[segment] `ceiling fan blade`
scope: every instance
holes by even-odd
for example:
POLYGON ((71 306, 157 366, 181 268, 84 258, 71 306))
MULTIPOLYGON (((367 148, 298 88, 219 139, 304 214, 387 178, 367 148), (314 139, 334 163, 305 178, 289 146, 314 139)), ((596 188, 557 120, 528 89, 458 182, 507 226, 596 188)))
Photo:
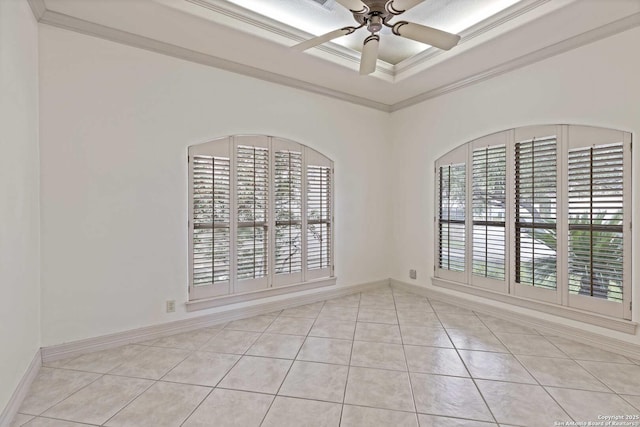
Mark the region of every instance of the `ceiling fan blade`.
POLYGON ((369 12, 369 7, 364 3, 360 0, 336 0, 336 2, 340 4, 344 7, 355 13, 362 14, 369 12))
POLYGON ((379 35, 373 34, 365 38, 362 52, 360 66, 360 75, 366 75, 370 74, 375 71, 378 56, 379 40, 379 35))
POLYGON ((395 15, 398 15, 415 6, 423 2, 425 0, 390 0, 386 5, 387 11, 395 15))
POLYGON ((303 51, 308 49, 322 44, 334 39, 350 34, 354 32, 356 28, 354 27, 346 27, 341 29, 335 30, 325 34, 302 42, 296 45, 292 46, 292 49, 299 51, 303 51))
POLYGON ((457 45, 461 37, 460 36, 430 27, 404 21, 400 21, 393 25, 392 30, 394 34, 439 48, 444 50, 448 50, 457 45))

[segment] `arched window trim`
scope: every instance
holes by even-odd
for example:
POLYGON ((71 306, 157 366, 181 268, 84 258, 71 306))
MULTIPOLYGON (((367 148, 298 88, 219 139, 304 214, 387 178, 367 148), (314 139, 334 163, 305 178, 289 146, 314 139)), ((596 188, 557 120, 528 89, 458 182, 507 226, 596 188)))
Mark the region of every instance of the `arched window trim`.
POLYGON ((307 288, 335 284, 334 269, 334 210, 333 161, 316 150, 291 140, 263 135, 235 135, 188 147, 189 178, 189 296, 188 311, 307 288))
MULTIPOLYGON (((460 146, 435 161, 435 211, 434 284, 528 307, 527 301, 539 301, 535 308, 550 304, 572 311, 596 313, 614 318, 631 320, 631 217, 631 134, 623 131, 580 125, 543 125, 509 129, 476 139, 460 146), (491 165, 494 172, 504 167, 504 198, 491 200, 494 206, 504 205, 505 239, 502 246, 495 244, 492 252, 489 235, 486 231, 483 238, 477 229, 474 243, 474 214, 477 225, 499 227, 498 222, 478 221, 478 215, 486 213, 478 202, 483 200, 479 192, 483 188, 481 163, 491 148, 504 146, 505 166, 499 166, 493 159, 491 165), (464 240, 464 250, 446 245, 453 245, 442 234, 443 225, 448 221, 443 216, 443 203, 451 203, 440 187, 443 175, 453 164, 460 168, 464 164, 465 177, 458 176, 458 186, 464 181, 464 207, 458 199, 458 210, 464 210, 464 232, 458 240, 464 240), (488 246, 489 253, 499 254, 504 260, 504 276, 480 274, 477 267, 484 261, 480 250, 488 246), (528 213, 522 206, 533 203, 544 212, 528 213), (577 280, 581 270, 591 271, 586 280, 577 280), (607 239, 616 247, 603 248, 598 242, 607 239), (452 264, 450 253, 455 253, 461 258, 452 264)), ((556 308, 545 311, 561 314, 556 308)), ((497 191, 495 181, 492 190, 497 191)))

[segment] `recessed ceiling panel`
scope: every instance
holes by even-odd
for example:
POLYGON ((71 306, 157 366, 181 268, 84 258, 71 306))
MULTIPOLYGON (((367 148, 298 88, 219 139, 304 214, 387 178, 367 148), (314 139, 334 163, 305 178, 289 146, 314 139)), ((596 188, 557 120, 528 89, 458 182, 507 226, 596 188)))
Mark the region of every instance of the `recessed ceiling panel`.
MULTIPOLYGON (((351 13, 333 0, 227 0, 227 1, 267 17, 314 35, 320 35, 342 27, 357 25, 351 13)), ((390 22, 405 20, 429 26, 453 33, 459 33, 511 6, 521 0, 426 0, 390 22)), ((429 48, 429 46, 393 35, 387 27, 380 32, 381 36, 379 55, 381 60, 394 65, 429 48)), ((364 38, 369 34, 364 28, 352 34, 333 41, 355 51, 360 52, 364 38)))

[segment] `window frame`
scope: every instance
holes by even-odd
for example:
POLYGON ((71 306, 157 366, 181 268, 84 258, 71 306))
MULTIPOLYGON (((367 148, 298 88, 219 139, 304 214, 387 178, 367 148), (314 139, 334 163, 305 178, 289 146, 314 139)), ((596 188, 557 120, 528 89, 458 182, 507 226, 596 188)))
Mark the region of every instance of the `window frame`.
MULTIPOLYGON (((231 166, 231 158, 229 154, 230 146, 218 143, 218 141, 212 141, 205 143, 190 147, 188 156, 189 164, 188 170, 189 194, 188 204, 189 224, 189 286, 190 298, 195 299, 225 295, 230 294, 233 274, 233 258, 230 248, 229 280, 223 282, 213 283, 205 290, 198 286, 194 286, 194 231, 195 225, 193 220, 194 216, 194 196, 193 185, 194 177, 193 158, 198 155, 207 156, 215 156, 228 158, 231 166)), ((233 207, 233 181, 230 171, 230 201, 229 205, 230 213, 230 246, 234 234, 233 207)))
POLYGON ((334 264, 334 244, 335 238, 334 213, 335 201, 334 176, 333 162, 325 156, 317 151, 307 147, 304 156, 305 161, 303 175, 305 183, 304 207, 305 205, 304 214, 303 233, 305 237, 305 255, 307 255, 308 247, 308 211, 307 207, 309 193, 307 188, 308 184, 308 166, 319 167, 328 169, 330 175, 329 184, 327 189, 329 193, 328 202, 330 206, 330 211, 327 216, 327 221, 321 221, 321 223, 328 223, 329 231, 328 236, 330 240, 330 251, 327 265, 321 268, 313 269, 308 269, 308 256, 305 256, 303 263, 305 274, 305 280, 317 279, 322 277, 333 276, 334 264))
POLYGON ((468 260, 468 247, 467 243, 469 238, 467 226, 468 222, 467 217, 469 208, 468 191, 469 182, 467 146, 465 146, 453 150, 443 156, 436 161, 434 170, 435 174, 435 207, 434 224, 435 228, 434 249, 435 258, 434 263, 434 271, 436 276, 457 281, 467 281, 469 267, 468 260), (440 243, 439 239, 440 233, 440 222, 439 213, 441 205, 439 185, 440 168, 456 165, 464 165, 465 171, 465 217, 464 221, 465 245, 465 258, 463 271, 458 271, 446 269, 440 267, 440 243))
MULTIPOLYGON (((270 273, 273 275, 273 286, 283 286, 304 281, 304 272, 306 269, 306 263, 304 257, 306 241, 304 212, 306 212, 306 204, 305 200, 306 190, 306 182, 304 174, 306 168, 305 157, 305 149, 300 144, 290 141, 278 138, 273 138, 272 143, 272 160, 273 178, 271 182, 273 189, 272 193, 273 207, 274 225, 271 229, 270 241, 275 242, 271 247, 271 259, 274 261, 270 264, 272 268, 270 273), (301 209, 300 214, 301 246, 302 250, 300 263, 301 267, 299 272, 293 272, 276 274, 276 247, 277 219, 275 218, 276 212, 276 151, 292 151, 299 150, 301 157, 300 185, 301 193, 301 198, 300 203, 301 209)), ((290 226, 297 221, 290 221, 290 226)))
MULTIPOLYGON (((232 216, 231 220, 234 224, 231 240, 232 268, 230 293, 236 294, 254 291, 266 288, 270 286, 269 276, 271 275, 273 260, 270 249, 273 241, 271 237, 272 223, 273 176, 272 151, 269 137, 249 135, 251 136, 237 136, 232 139, 231 150, 232 162, 231 178, 233 190, 231 194, 232 216), (240 226, 238 202, 238 151, 241 146, 253 147, 267 150, 267 185, 268 199, 266 208, 266 221, 261 222, 266 238, 265 262, 266 266, 264 276, 242 279, 238 279, 238 242, 240 228, 250 228, 240 226)), ((260 228, 255 225, 254 220, 254 228, 260 228)))
POLYGON ((334 213, 335 209, 334 172, 333 161, 324 155, 313 149, 297 142, 282 138, 260 135, 236 135, 188 146, 188 234, 189 304, 195 306, 206 300, 231 298, 236 301, 238 296, 250 294, 259 294, 270 289, 306 286, 314 287, 335 284, 334 267, 334 244, 335 240, 334 213), (230 165, 230 246, 229 250, 230 264, 229 280, 222 283, 211 283, 201 286, 194 286, 194 156, 199 155, 210 156, 213 152, 215 156, 228 156, 230 165), (237 151, 239 146, 254 146, 268 149, 268 200, 266 228, 267 242, 267 273, 264 277, 238 280, 237 256, 239 220, 238 213, 238 173, 237 151), (295 150, 301 152, 301 272, 275 274, 276 236, 275 167, 276 151, 295 150), (320 270, 307 270, 307 167, 316 165, 329 168, 329 181, 328 195, 331 212, 329 217, 330 231, 329 254, 326 267, 320 270))
POLYGON ((514 128, 476 139, 458 147, 436 160, 434 172, 435 187, 434 224, 434 284, 460 290, 468 289, 470 293, 500 300, 512 301, 515 305, 544 307, 549 303, 558 308, 550 308, 546 311, 557 313, 563 308, 569 317, 574 316, 571 312, 588 312, 623 320, 631 320, 631 304, 633 289, 631 266, 632 256, 631 249, 632 237, 631 230, 632 206, 631 133, 617 130, 579 125, 543 125, 514 128), (569 226, 568 209, 569 203, 568 152, 573 148, 594 145, 605 145, 614 142, 623 144, 623 237, 622 299, 620 303, 600 298, 570 293, 568 280, 569 248, 569 226), (556 135, 556 286, 555 290, 515 282, 516 258, 516 238, 515 151, 516 143, 550 135, 556 135), (506 163, 505 180, 506 184, 505 241, 505 281, 475 276, 473 270, 473 151, 479 147, 497 145, 502 142, 506 145, 506 163), (465 274, 456 275, 439 267, 439 225, 438 220, 439 198, 438 186, 439 166, 451 161, 456 156, 466 155, 467 169, 466 242, 465 274))
POLYGON ((564 135, 565 129, 559 125, 545 125, 541 126, 530 126, 514 129, 513 142, 513 155, 512 160, 514 172, 510 188, 514 188, 513 207, 513 238, 509 239, 513 256, 510 278, 510 288, 514 295, 562 305, 563 301, 563 296, 560 290, 564 288, 563 275, 559 266, 566 264, 566 253, 564 239, 556 239, 556 290, 541 288, 523 284, 516 281, 516 227, 515 212, 516 208, 515 185, 516 180, 515 163, 515 145, 520 142, 550 135, 555 134, 556 140, 556 236, 564 236, 566 231, 566 222, 560 219, 567 217, 564 203, 558 203, 558 199, 562 192, 564 180, 563 175, 565 164, 562 148, 566 139, 564 135))
MULTIPOLYGON (((574 308, 591 311, 614 317, 620 317, 631 320, 631 306, 632 290, 631 260, 632 256, 631 241, 632 196, 631 165, 631 133, 603 128, 573 126, 568 128, 569 140, 567 154, 569 150, 591 146, 597 146, 621 142, 623 147, 623 218, 622 222, 623 248, 623 296, 622 303, 617 303, 585 296, 568 293, 567 298, 567 305, 574 308)), ((567 189, 567 196, 563 200, 567 214, 569 198, 567 189)), ((568 182, 568 167, 564 177, 568 182)), ((564 269, 562 273, 568 276, 568 269, 564 269)), ((568 282, 568 277, 565 277, 564 281, 568 282)), ((567 246, 569 238, 567 234, 567 246)))
MULTIPOLYGON (((508 250, 505 250, 504 262, 504 279, 501 280, 496 278, 479 276, 473 273, 474 224, 473 205, 473 161, 474 151, 482 149, 490 149, 494 147, 505 146, 505 206, 511 206, 512 200, 511 192, 508 190, 512 175, 509 162, 511 144, 508 143, 509 131, 492 134, 469 142, 467 169, 468 183, 467 199, 469 208, 467 211, 467 233, 469 245, 468 259, 469 265, 468 282, 474 286, 480 287, 489 290, 500 292, 507 292, 509 285, 509 276, 510 254, 508 250)), ((508 236, 510 236, 511 222, 508 215, 510 209, 505 209, 504 229, 505 243, 505 249, 508 247, 508 236)))

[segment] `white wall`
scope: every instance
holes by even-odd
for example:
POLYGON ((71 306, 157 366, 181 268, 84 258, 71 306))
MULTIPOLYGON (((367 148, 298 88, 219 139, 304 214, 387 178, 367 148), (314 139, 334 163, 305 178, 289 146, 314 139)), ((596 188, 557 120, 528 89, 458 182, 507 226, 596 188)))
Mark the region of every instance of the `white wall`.
POLYGON ((39 170, 38 137, 38 28, 27 1, 0 1, 0 344, 0 411, 4 408, 40 345, 39 243, 39 170))
POLYGON ((43 25, 40 29, 41 122, 43 347, 207 313, 186 313, 182 304, 188 298, 187 221, 187 146, 230 134, 267 134, 291 139, 315 148, 336 161, 336 273, 339 284, 356 284, 389 277, 390 259, 388 250, 390 214, 388 200, 389 114, 168 57, 43 25), (165 314, 165 300, 175 299, 178 303, 177 313, 165 314))
MULTIPOLYGON (((341 284, 355 284, 388 277, 408 281, 408 268, 417 268, 419 285, 429 286, 433 263, 433 162, 446 151, 477 137, 512 127, 550 123, 587 124, 637 132, 640 128, 640 58, 634 54, 640 32, 639 28, 389 115, 381 112, 43 25, 40 30, 42 222, 42 345, 46 346, 207 313, 186 313, 181 303, 187 300, 187 146, 221 136, 242 133, 271 134, 307 144, 336 160, 336 273, 341 284), (164 313, 164 300, 178 300, 178 313, 164 313)), ((639 318, 640 289, 635 285, 634 318, 639 318)), ((640 155, 634 151, 634 180, 638 183, 640 155)), ((634 254, 640 250, 639 227, 634 227, 634 254)), ((633 196, 636 223, 640 214, 640 197, 633 196)), ((640 344, 640 338, 600 331, 640 344)), ((632 282, 639 283, 637 270, 632 282)))
MULTIPOLYGON (((434 205, 434 161, 449 150, 473 139, 498 131, 525 125, 562 123, 601 126, 633 132, 636 137, 640 131, 640 57, 637 53, 640 29, 634 29, 580 48, 456 92, 433 99, 393 114, 393 160, 395 175, 393 186, 393 255, 392 278, 429 287, 433 273, 434 205), (418 269, 418 281, 411 281, 408 277, 409 268, 418 269)), ((634 259, 638 259, 640 246, 640 200, 638 189, 640 185, 640 151, 636 148, 633 154, 634 209, 633 246, 634 259)), ((634 320, 640 320, 640 272, 634 264, 633 291, 634 320)), ((569 321, 565 323, 593 330, 640 344, 640 336, 617 334, 569 321)))

